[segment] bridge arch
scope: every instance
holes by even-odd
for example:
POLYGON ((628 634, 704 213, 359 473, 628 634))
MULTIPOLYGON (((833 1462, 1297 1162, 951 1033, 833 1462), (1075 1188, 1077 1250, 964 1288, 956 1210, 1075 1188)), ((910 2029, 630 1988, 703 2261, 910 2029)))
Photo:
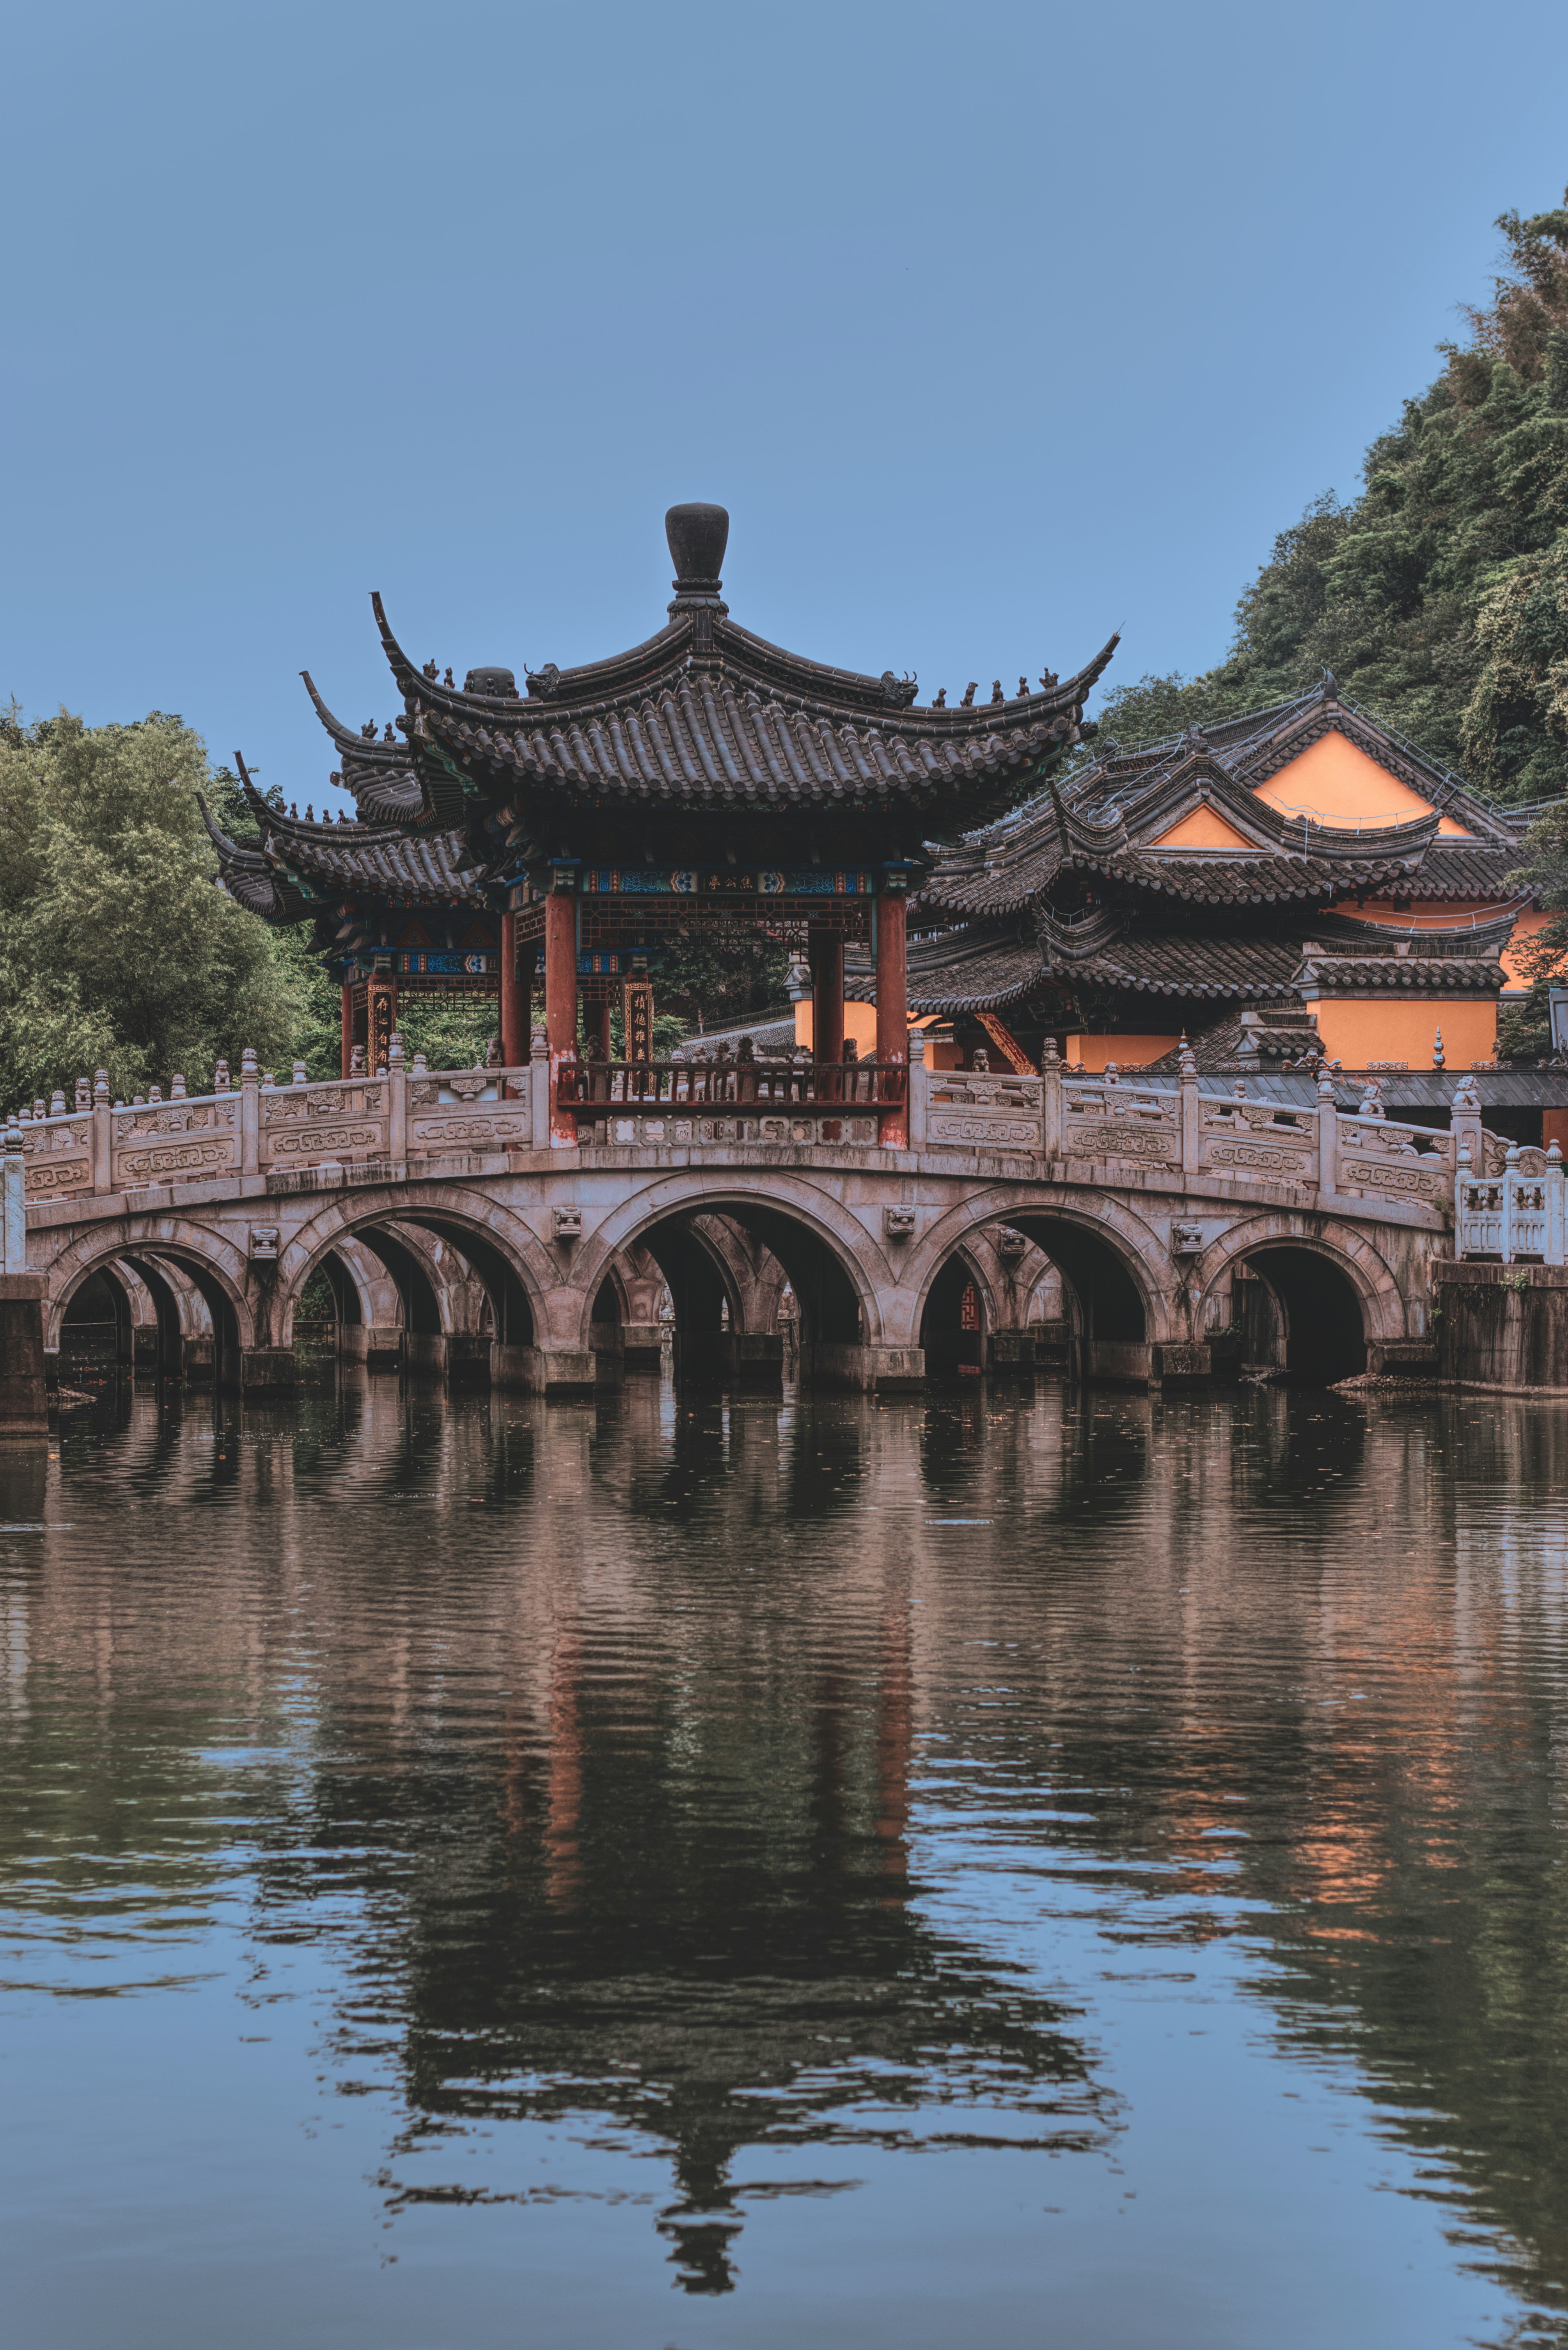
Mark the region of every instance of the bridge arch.
MULTIPOLYGON (((503 1346, 532 1346, 545 1317, 545 1298, 561 1278, 526 1223, 490 1199, 454 1184, 350 1192, 326 1203, 289 1241, 279 1261, 278 1344, 289 1346, 298 1301, 312 1275, 342 1240, 353 1240, 386 1262, 396 1255, 419 1268, 430 1290, 438 1335, 450 1337, 456 1327, 450 1297, 443 1284, 431 1278, 431 1265, 413 1238, 421 1232, 446 1243, 482 1283, 490 1302, 493 1336, 503 1346)), ((406 1318, 410 1298, 404 1295, 406 1318)))
MULTIPOLYGON (((891 1292, 895 1281, 884 1253, 864 1225, 824 1185, 781 1170, 767 1169, 752 1183, 711 1172, 667 1176, 620 1203, 583 1244, 583 1263, 572 1270, 587 1305, 610 1257, 641 1246, 661 1263, 677 1253, 670 1231, 688 1226, 739 1314, 741 1284, 720 1241, 699 1230, 699 1219, 714 1216, 732 1222, 758 1241, 779 1262, 800 1306, 803 1324, 813 1343, 830 1346, 877 1344, 883 1338, 883 1313, 877 1284, 891 1292)), ((679 1326, 682 1302, 670 1282, 679 1326)))
MULTIPOLYGON (((939 1217, 916 1246, 903 1278, 914 1292, 914 1329, 926 1330, 934 1298, 940 1306, 943 1268, 957 1250, 996 1227, 1007 1226, 1023 1233, 1058 1272, 1080 1343, 1087 1349, 1133 1347, 1187 1335, 1175 1322, 1168 1248, 1161 1233, 1122 1201, 1103 1196, 1088 1201, 1053 1186, 1034 1190, 995 1186, 939 1217)), ((1105 1363, 1137 1374, 1141 1357, 1106 1355, 1105 1363)))
POLYGON ((1277 1318, 1281 1367, 1324 1381, 1354 1375, 1366 1367, 1368 1345, 1401 1338, 1406 1333, 1406 1309, 1396 1273, 1373 1242, 1351 1225, 1299 1212, 1279 1211, 1253 1216, 1226 1231, 1205 1251, 1197 1269, 1195 1327, 1209 1326, 1221 1286, 1244 1264, 1266 1287, 1277 1318))
MULTIPOLYGON (((63 1248, 47 1271, 46 1346, 57 1350, 64 1315, 75 1293, 92 1274, 119 1259, 146 1279, 144 1266, 154 1269, 162 1258, 178 1266, 196 1286, 212 1318, 216 1371, 223 1378, 238 1378, 237 1355, 258 1345, 255 1319, 247 1292, 248 1261, 234 1243, 214 1228, 175 1216, 122 1218, 84 1230, 63 1248)), ((171 1306, 179 1313, 170 1289, 171 1306)))

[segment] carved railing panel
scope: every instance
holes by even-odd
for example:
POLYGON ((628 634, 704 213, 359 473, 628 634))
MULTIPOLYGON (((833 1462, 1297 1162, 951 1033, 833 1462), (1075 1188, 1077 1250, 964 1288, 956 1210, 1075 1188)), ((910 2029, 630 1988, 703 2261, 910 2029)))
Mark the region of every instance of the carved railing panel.
POLYGON ((134 1105, 110 1112, 110 1184, 114 1191, 138 1190, 152 1185, 199 1180, 235 1170, 239 1166, 237 1097, 231 1095, 134 1105))
POLYGON ((1042 1080, 1021 1075, 957 1071, 933 1071, 928 1078, 926 1147, 997 1149, 1034 1154, 1040 1150, 1042 1135, 1042 1080))
POLYGON ((1043 1081, 1022 1075, 938 1070, 928 1078, 926 1135, 927 1148, 980 1149, 1036 1154, 1042 1147, 1043 1081))
POLYGON ((258 1107, 258 1165, 263 1171, 280 1171, 331 1162, 345 1163, 389 1156, 391 1081, 384 1077, 353 1077, 348 1079, 260 1089, 258 1107))
POLYGON ((1206 1097, 1200 1101, 1198 1167, 1220 1177, 1314 1183, 1317 1179, 1318 1123, 1316 1112, 1238 1099, 1224 1101, 1206 1097))
POLYGON ((29 1121, 22 1127, 25 1191, 26 1200, 68 1197, 78 1191, 90 1191, 92 1184, 91 1118, 89 1112, 29 1121))
POLYGON ((1065 1158, 1093 1161, 1125 1160, 1141 1166, 1157 1165, 1181 1166, 1181 1119, 1179 1097, 1174 1092, 1147 1089, 1116 1082, 1068 1081, 1063 1088, 1062 1149, 1065 1158))
POLYGON ((472 1071, 418 1073, 408 1079, 408 1147, 410 1156, 423 1159, 460 1153, 493 1154, 530 1147, 530 1072, 472 1071))
POLYGON ((1455 1139, 1452 1134, 1380 1118, 1353 1117, 1339 1119, 1334 1178, 1337 1190, 1411 1201, 1432 1206, 1446 1205, 1452 1194, 1455 1168, 1455 1139))

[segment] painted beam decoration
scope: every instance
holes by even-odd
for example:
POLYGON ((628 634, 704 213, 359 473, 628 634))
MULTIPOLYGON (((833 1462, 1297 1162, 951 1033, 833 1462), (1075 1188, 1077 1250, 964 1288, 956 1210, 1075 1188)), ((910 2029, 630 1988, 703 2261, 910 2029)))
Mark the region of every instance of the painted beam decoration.
POLYGON ((828 896, 841 898, 866 898, 875 893, 875 876, 870 869, 820 868, 588 868, 583 874, 584 895, 671 895, 688 897, 753 896, 763 898, 828 896))

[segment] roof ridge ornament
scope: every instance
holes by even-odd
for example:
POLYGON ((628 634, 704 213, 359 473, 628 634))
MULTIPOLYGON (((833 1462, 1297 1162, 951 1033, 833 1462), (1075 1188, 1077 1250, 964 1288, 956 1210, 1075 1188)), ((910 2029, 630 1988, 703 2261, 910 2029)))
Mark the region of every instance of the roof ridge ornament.
POLYGON ((722 600, 722 568, 727 545, 730 519, 727 510, 718 504, 692 503, 670 506, 665 516, 666 537, 675 572, 674 597, 668 608, 672 617, 682 611, 699 610, 727 616, 728 608, 722 600))

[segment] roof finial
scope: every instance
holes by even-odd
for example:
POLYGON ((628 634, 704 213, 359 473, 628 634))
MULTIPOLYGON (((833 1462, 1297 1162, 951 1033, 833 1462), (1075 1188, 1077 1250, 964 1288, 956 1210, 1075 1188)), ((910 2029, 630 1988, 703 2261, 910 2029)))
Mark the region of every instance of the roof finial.
POLYGON ((717 504, 695 503, 672 506, 666 512, 665 524, 667 540, 675 571, 675 596, 670 611, 704 607, 722 612, 727 610, 721 598, 722 565, 730 525, 727 510, 717 504))

